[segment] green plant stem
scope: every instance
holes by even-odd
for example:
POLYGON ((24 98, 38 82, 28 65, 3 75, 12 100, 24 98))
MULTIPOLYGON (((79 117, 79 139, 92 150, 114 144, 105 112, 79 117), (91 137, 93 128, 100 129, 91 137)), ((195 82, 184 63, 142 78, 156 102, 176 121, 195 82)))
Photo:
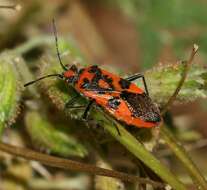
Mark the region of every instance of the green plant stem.
POLYGON ((142 143, 141 143, 134 137, 123 127, 117 122, 113 120, 108 116, 101 111, 100 112, 96 112, 96 114, 93 114, 95 120, 101 122, 101 125, 118 141, 129 151, 146 165, 150 168, 174 189, 177 190, 184 190, 186 189, 185 185, 181 182, 158 160, 147 150, 146 149, 142 143), (120 136, 118 133, 116 127, 118 127, 118 128, 120 132, 120 136), (107 120, 106 122, 106 118, 107 116, 107 120), (112 123, 114 123, 115 127, 112 123), (103 122, 100 121, 105 121, 103 122))
POLYGON ((53 156, 49 156, 49 155, 30 150, 31 149, 22 148, 4 143, 0 141, 0 150, 16 156, 19 156, 29 160, 33 160, 38 161, 46 165, 50 166, 64 169, 69 170, 86 172, 90 173, 94 175, 98 175, 112 177, 118 178, 124 181, 132 182, 135 183, 137 182, 145 184, 150 184, 154 187, 158 187, 163 188, 165 185, 163 183, 157 182, 144 178, 136 177, 138 176, 129 175, 125 173, 111 170, 98 167, 91 165, 78 162, 53 156))
POLYGON ((207 188, 207 183, 205 179, 202 175, 199 170, 188 155, 187 153, 181 144, 174 136, 169 130, 166 126, 162 126, 160 132, 162 137, 170 148, 183 164, 186 169, 187 169, 193 180, 196 185, 197 185, 198 189, 201 189, 206 190, 207 188))
MULTIPOLYGON (((167 144, 175 154, 178 158, 183 164, 184 167, 186 168, 195 184, 196 184, 197 188, 200 189, 206 190, 207 188, 207 183, 205 179, 197 167, 193 162, 187 153, 184 148, 181 144, 166 127, 161 127, 161 129, 160 131, 163 138, 167 144)), ((168 109, 173 103, 181 89, 187 77, 188 72, 193 61, 193 59, 198 50, 198 46, 194 44, 189 60, 186 62, 181 79, 180 80, 176 89, 173 94, 169 99, 166 105, 162 111, 161 114, 164 115, 168 109)))
POLYGON ((193 61, 195 54, 197 53, 198 47, 195 43, 194 45, 189 59, 186 63, 184 69, 183 74, 180 81, 179 82, 172 96, 171 96, 161 112, 161 113, 163 116, 171 105, 172 105, 181 89, 187 77, 188 72, 193 61))

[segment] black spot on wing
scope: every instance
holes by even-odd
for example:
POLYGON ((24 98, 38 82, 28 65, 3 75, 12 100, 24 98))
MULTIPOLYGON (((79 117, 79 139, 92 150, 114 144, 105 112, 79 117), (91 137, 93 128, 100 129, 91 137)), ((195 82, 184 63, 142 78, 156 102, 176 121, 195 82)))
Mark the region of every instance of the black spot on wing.
POLYGON ((83 73, 85 69, 83 68, 79 70, 78 74, 81 75, 83 73))
POLYGON ((114 90, 113 80, 110 76, 106 75, 103 75, 102 77, 102 81, 103 80, 109 85, 111 90, 114 90))
POLYGON ((88 71, 89 73, 93 73, 97 75, 101 75, 101 73, 102 73, 100 68, 96 65, 94 65, 90 67, 88 71))
POLYGON ((84 78, 83 81, 82 85, 81 83, 81 88, 83 88, 84 89, 89 87, 90 83, 90 81, 86 78, 84 78))
POLYGON ((105 81, 109 84, 112 84, 113 83, 113 79, 107 75, 103 75, 103 77, 102 77, 104 81, 105 81))
MULTIPOLYGON (((88 71, 89 73, 93 73, 93 77, 90 81, 86 78, 83 79, 83 85, 82 83, 81 88, 84 88, 85 90, 94 91, 94 93, 103 94, 105 94, 107 92, 111 92, 113 89, 114 91, 113 80, 109 75, 103 75, 102 70, 96 65, 92 65, 94 66, 89 67, 88 71), (102 80, 107 83, 109 87, 105 88, 99 85, 100 80, 102 80)), ((79 70, 79 74, 80 76, 80 72, 79 70)))
POLYGON ((152 101, 149 96, 146 95, 146 93, 138 94, 132 93, 127 91, 123 91, 121 95, 121 98, 126 101, 127 104, 131 112, 133 117, 140 118, 145 121, 150 122, 160 122, 161 120, 161 118, 159 110, 155 104, 152 101))
POLYGON ((129 89, 131 82, 127 80, 121 78, 119 81, 119 83, 122 89, 129 89))
POLYGON ((119 97, 114 97, 108 100, 108 106, 113 109, 118 109, 119 106, 121 102, 119 97))
POLYGON ((92 66, 91 66, 88 71, 90 73, 94 73, 94 75, 92 79, 89 87, 90 89, 94 89, 98 91, 97 92, 103 93, 103 91, 107 91, 110 90, 110 91, 114 89, 113 82, 112 78, 111 77, 107 75, 103 75, 102 70, 96 65, 92 66), (99 81, 102 80, 106 82, 109 86, 109 88, 103 88, 99 85, 99 81))
POLYGON ((91 86, 96 87, 98 87, 98 83, 100 79, 101 81, 102 77, 102 72, 100 68, 99 69, 97 65, 94 65, 90 67, 88 71, 90 73, 94 73, 94 75, 91 81, 91 86))

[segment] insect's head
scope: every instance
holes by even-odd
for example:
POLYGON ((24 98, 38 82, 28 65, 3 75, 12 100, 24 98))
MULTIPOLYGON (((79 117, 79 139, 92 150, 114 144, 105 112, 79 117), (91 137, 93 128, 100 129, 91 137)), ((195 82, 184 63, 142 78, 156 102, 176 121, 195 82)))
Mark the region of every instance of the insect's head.
POLYGON ((63 79, 64 80, 68 83, 72 84, 73 83, 77 80, 78 72, 78 70, 76 66, 74 65, 73 64, 70 68, 62 73, 63 79))

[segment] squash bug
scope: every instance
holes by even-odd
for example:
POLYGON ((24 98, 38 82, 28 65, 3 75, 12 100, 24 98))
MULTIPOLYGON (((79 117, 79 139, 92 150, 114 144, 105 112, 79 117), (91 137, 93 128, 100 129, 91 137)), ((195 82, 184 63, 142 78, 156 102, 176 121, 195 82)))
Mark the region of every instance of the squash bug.
MULTIPOLYGON (((34 83, 40 80, 50 77, 57 77, 65 81, 69 85, 70 85, 81 95, 89 100, 89 102, 85 109, 83 116, 83 119, 87 119, 88 114, 90 109, 93 104, 95 104, 99 106, 116 119, 128 125, 131 125, 140 128, 149 128, 157 126, 161 121, 161 117, 160 112, 158 108, 152 101, 149 96, 149 94, 144 76, 141 74, 136 74, 126 78, 122 78, 117 75, 102 69, 96 65, 94 65, 80 69, 73 65, 69 68, 68 68, 62 63, 59 52, 58 45, 57 33, 54 21, 53 22, 57 54, 60 64, 64 71, 62 74, 51 74, 40 78, 30 82, 24 85, 25 87, 34 83), (141 78, 145 87, 145 91, 140 88, 131 81, 141 78)), ((68 101, 66 105, 67 108, 74 108, 73 103, 79 97, 74 97, 68 101)))

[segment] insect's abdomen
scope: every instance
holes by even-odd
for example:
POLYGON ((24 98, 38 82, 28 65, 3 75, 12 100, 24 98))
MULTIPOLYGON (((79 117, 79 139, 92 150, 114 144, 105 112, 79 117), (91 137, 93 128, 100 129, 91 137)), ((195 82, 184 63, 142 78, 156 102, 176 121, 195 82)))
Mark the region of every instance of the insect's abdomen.
POLYGON ((127 102, 120 98, 110 98, 106 104, 106 105, 104 108, 118 120, 119 120, 129 125, 131 125, 135 126, 139 128, 141 127, 145 127, 148 128, 153 127, 157 125, 157 122, 154 122, 146 121, 142 118, 141 117, 137 117, 135 116, 127 103, 127 102))

